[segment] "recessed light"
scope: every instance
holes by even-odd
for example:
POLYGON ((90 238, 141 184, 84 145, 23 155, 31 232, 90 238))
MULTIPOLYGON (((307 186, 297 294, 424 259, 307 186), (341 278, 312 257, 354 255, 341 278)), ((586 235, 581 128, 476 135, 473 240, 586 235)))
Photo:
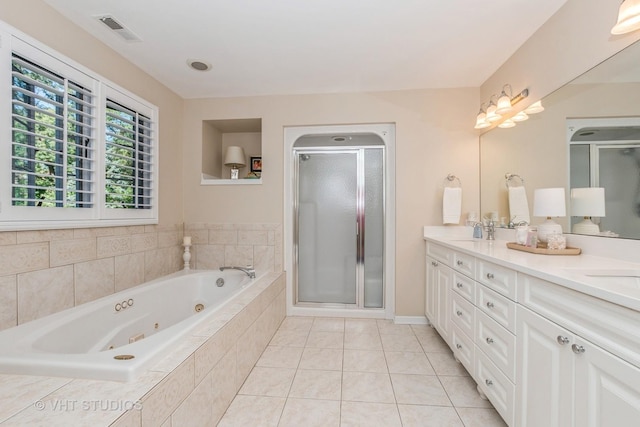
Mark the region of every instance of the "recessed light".
POLYGON ((211 64, 198 60, 193 60, 191 59, 187 61, 188 66, 193 69, 197 71, 209 71, 211 68, 211 64))

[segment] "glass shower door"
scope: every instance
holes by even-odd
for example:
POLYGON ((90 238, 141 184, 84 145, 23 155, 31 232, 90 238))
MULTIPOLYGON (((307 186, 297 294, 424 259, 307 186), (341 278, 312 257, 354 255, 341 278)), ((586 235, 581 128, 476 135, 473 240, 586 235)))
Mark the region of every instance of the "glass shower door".
POLYGON ((357 304, 357 290, 358 234, 357 230, 358 210, 358 152, 354 150, 325 152, 297 152, 298 171, 297 228, 298 278, 297 301, 302 302, 349 304, 357 304))

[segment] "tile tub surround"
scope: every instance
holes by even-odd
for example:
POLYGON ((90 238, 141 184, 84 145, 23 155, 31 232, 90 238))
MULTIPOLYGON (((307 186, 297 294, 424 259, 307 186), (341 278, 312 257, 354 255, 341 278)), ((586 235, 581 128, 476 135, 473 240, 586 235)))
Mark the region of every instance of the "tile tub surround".
POLYGON ((475 384, 461 364, 455 361, 448 347, 434 329, 424 325, 398 325, 386 320, 340 318, 286 317, 217 426, 223 427, 270 426, 286 427, 291 426, 358 426, 505 427, 504 423, 489 402, 480 398, 475 384))
POLYGON ((184 234, 192 237, 192 268, 201 269, 215 269, 224 265, 244 266, 251 265, 258 271, 272 271, 279 272, 283 270, 282 237, 282 224, 221 224, 199 223, 185 223, 184 234))
POLYGON ((285 279, 283 273, 269 273, 232 300, 206 324, 193 331, 170 355, 136 380, 129 383, 15 375, 0 375, 0 426, 42 425, 55 426, 84 425, 107 426, 214 425, 222 416, 277 329, 285 315, 285 279))
POLYGON ((0 231, 0 329, 4 329, 93 300, 177 271, 182 268, 182 246, 183 224, 178 224, 171 226, 137 226, 29 231, 0 231))

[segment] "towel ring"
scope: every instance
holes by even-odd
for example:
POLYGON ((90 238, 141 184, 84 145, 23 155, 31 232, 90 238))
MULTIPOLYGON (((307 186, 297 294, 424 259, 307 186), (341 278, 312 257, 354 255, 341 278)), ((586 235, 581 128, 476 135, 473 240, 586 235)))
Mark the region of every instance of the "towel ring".
POLYGON ((505 173, 505 179, 506 179, 505 183, 507 188, 513 187, 524 186, 524 180, 521 176, 517 175, 519 174, 505 173), (520 185, 514 185, 514 182, 511 181, 516 179, 520 181, 520 185))
POLYGON ((460 179, 456 176, 452 174, 448 174, 444 181, 444 187, 446 187, 450 186, 455 188, 456 187, 462 187, 460 179))

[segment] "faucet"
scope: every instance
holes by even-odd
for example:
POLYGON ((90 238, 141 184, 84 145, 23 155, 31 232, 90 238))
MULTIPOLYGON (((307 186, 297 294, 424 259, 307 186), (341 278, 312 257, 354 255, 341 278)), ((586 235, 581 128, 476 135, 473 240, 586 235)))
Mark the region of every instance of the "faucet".
POLYGON ((232 269, 242 271, 248 275, 248 277, 252 279, 256 277, 256 273, 253 267, 247 266, 249 267, 229 266, 224 266, 219 268, 221 272, 227 269, 232 269))
POLYGON ((493 220, 494 219, 489 219, 489 221, 487 227, 487 240, 495 240, 495 224, 493 220))

